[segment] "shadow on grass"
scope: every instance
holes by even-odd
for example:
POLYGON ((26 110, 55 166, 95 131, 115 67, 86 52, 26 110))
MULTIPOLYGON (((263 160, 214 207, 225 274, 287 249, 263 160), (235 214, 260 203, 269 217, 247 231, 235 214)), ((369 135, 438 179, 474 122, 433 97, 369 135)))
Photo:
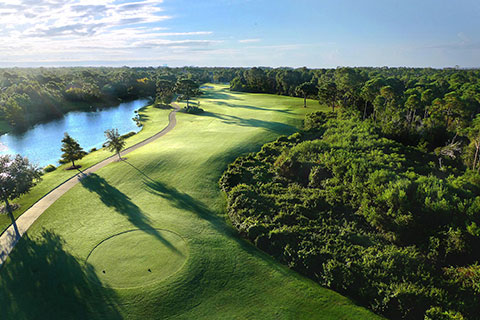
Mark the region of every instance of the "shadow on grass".
POLYGON ((266 108, 249 105, 236 105, 221 101, 215 101, 216 104, 233 108, 240 108, 253 110, 262 111, 267 111, 283 113, 288 114, 293 114, 291 110, 285 109, 266 108))
POLYGON ((10 255, 10 259, 0 269, 0 301, 1 319, 85 319, 98 318, 121 319, 119 302, 115 291, 104 284, 98 285, 101 281, 96 275, 92 266, 79 260, 64 249, 65 244, 62 238, 53 232, 44 230, 38 239, 31 239, 27 236, 23 237, 10 255))
POLYGON ((111 207, 117 212, 127 217, 128 220, 137 228, 147 233, 152 235, 164 244, 164 245, 177 254, 183 255, 180 251, 161 235, 158 230, 152 227, 150 219, 142 212, 138 206, 133 203, 129 197, 111 185, 103 178, 94 173, 92 173, 82 179, 81 183, 88 191, 97 193, 101 200, 106 206, 111 207))
POLYGON ((253 255, 261 257, 272 267, 283 274, 289 274, 287 268, 278 263, 270 256, 257 248, 251 243, 241 237, 236 229, 226 223, 225 219, 208 208, 204 203, 184 192, 182 192, 177 189, 162 182, 153 180, 130 162, 123 161, 139 172, 144 178, 144 184, 147 191, 168 201, 173 207, 190 212, 209 222, 214 229, 221 234, 224 235, 233 240, 246 252, 253 255))
POLYGON ((251 118, 243 118, 235 116, 215 113, 211 112, 205 112, 198 115, 200 116, 211 117, 219 119, 224 123, 234 125, 245 127, 263 128, 269 131, 280 134, 292 134, 297 131, 297 128, 293 126, 279 122, 269 121, 251 118))
POLYGON ((168 201, 173 207, 193 213, 213 224, 216 229, 224 233, 225 231, 229 229, 223 220, 219 218, 217 214, 210 210, 205 204, 186 193, 182 192, 177 189, 159 181, 155 181, 131 163, 125 160, 124 162, 132 167, 144 177, 144 184, 148 192, 154 195, 159 196, 168 201))
POLYGON ((228 91, 222 89, 221 92, 217 91, 211 92, 208 91, 201 95, 200 98, 205 99, 225 100, 239 100, 241 99, 228 91))

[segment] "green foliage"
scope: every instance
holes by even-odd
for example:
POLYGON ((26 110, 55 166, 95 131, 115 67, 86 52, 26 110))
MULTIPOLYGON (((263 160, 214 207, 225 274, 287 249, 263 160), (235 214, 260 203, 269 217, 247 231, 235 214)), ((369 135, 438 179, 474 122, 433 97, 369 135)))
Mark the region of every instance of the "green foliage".
POLYGON ((428 310, 427 311, 425 315, 425 320, 462 320, 466 319, 458 312, 452 311, 444 311, 439 307, 433 307, 428 310))
POLYGON ((66 134, 62 140, 62 146, 61 151, 63 152, 62 157, 60 161, 61 163, 65 163, 72 162, 72 165, 75 169, 75 161, 81 159, 87 154, 75 139, 73 139, 68 133, 64 133, 66 134))
MULTIPOLYGON (((390 318, 421 319, 425 317, 442 319, 440 315, 469 318, 479 313, 478 270, 476 263, 480 258, 476 249, 480 244, 480 182, 477 174, 450 169, 450 176, 430 165, 435 156, 383 137, 382 130, 370 123, 348 118, 340 114, 337 119, 323 113, 313 113, 305 119, 306 131, 264 145, 259 153, 238 158, 228 168, 220 180, 220 186, 227 194, 227 207, 229 218, 241 234, 288 266, 307 275, 321 284, 351 296, 362 303, 390 318), (438 305, 449 312, 436 311, 438 305)), ((388 99, 394 99, 394 86, 383 90, 388 99)))
POLYGON ((177 81, 174 89, 175 93, 179 94, 181 98, 187 101, 187 109, 189 106, 189 101, 192 97, 200 94, 199 87, 198 83, 197 83, 192 79, 185 78, 181 78, 177 80, 177 81))
MULTIPOLYGON (((460 167, 462 158, 470 168, 477 168, 479 153, 468 129, 474 125, 472 121, 480 110, 480 72, 476 70, 465 70, 445 69, 441 70, 413 68, 348 68, 340 67, 336 69, 286 69, 252 68, 237 72, 237 76, 232 80, 230 89, 235 91, 271 93, 294 96, 313 97, 318 93, 319 103, 328 105, 334 112, 336 107, 341 107, 344 112, 374 123, 385 136, 404 144, 421 147, 425 150, 431 151, 456 143, 457 157, 451 162, 460 167)), ((443 160, 439 159, 441 168, 443 160)))
POLYGON ((126 143, 125 138, 125 137, 120 135, 118 131, 118 129, 110 129, 105 131, 105 136, 107 140, 105 144, 105 146, 109 151, 117 153, 117 154, 120 160, 120 155, 120 151, 124 148, 126 143))
POLYGON ((41 178, 41 171, 35 166, 30 163, 28 159, 18 155, 14 157, 7 155, 0 155, 0 197, 1 201, 12 200, 28 192, 41 178))
POLYGON ((181 111, 185 113, 194 114, 200 114, 204 112, 205 111, 201 108, 197 106, 194 106, 190 105, 190 106, 183 107, 181 111))
POLYGON ((56 166, 52 164, 50 164, 43 168, 43 171, 47 173, 50 172, 54 171, 56 170, 56 166))

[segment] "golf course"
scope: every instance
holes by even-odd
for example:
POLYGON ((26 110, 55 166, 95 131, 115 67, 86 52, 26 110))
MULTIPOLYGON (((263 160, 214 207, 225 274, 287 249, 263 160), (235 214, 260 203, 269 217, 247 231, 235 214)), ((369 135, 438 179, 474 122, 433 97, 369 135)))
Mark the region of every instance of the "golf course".
MULTIPOLYGON (((303 108, 304 99, 275 95, 231 92, 227 85, 207 84, 199 98, 191 102, 206 111, 198 115, 176 112, 176 126, 167 134, 127 154, 122 161, 115 161, 83 178, 45 211, 19 241, 0 269, 0 319, 292 319, 381 319, 375 314, 333 291, 322 287, 280 264, 245 240, 230 226, 225 216, 225 199, 218 186, 218 180, 229 163, 242 154, 258 151, 262 145, 283 135, 289 135, 299 130, 306 113, 329 109, 313 100, 308 100, 308 108, 303 108)), ((29 193, 18 200, 20 207, 14 214, 20 215, 51 190, 77 173, 62 166, 50 173, 29 193)), ((127 147, 149 138, 168 125, 170 111, 149 106, 139 111, 143 127, 142 131, 127 139, 127 147)), ((85 169, 110 156, 109 152, 103 149, 91 153, 77 163, 85 169)), ((8 217, 0 215, 0 229, 5 230, 9 223, 8 217)))

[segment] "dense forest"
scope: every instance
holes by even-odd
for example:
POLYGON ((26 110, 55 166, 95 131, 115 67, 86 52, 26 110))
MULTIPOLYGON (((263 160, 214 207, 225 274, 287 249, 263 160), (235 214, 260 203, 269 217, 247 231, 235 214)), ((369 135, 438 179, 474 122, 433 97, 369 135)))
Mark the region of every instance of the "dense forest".
POLYGON ((237 69, 223 68, 131 68, 127 67, 119 68, 77 68, 43 68, 29 69, 13 68, 0 70, 0 120, 8 123, 12 128, 22 130, 42 121, 60 117, 67 112, 73 110, 89 110, 93 107, 111 106, 126 101, 142 98, 172 97, 175 85, 179 79, 191 80, 198 84, 214 81, 219 82, 229 82, 235 75, 237 69))
POLYGON ((220 180, 220 186, 227 194, 228 214, 234 226, 257 246, 290 267, 310 277, 319 283, 349 296, 371 309, 392 319, 477 319, 480 312, 480 251, 480 175, 474 171, 453 167, 447 172, 439 167, 435 154, 388 139, 379 127, 345 113, 333 114, 315 113, 306 118, 304 131, 263 146, 260 152, 241 157, 231 164, 220 180))

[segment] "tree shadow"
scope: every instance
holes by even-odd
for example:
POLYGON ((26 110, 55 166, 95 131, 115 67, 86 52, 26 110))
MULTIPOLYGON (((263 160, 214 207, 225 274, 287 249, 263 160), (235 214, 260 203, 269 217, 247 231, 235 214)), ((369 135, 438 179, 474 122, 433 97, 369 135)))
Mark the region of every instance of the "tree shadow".
POLYGON ((126 217, 135 227, 147 233, 152 235, 160 241, 167 247, 178 255, 183 255, 180 251, 167 240, 151 225, 151 221, 141 210, 137 205, 133 203, 129 197, 111 185, 103 178, 94 173, 93 173, 81 179, 81 183, 88 191, 97 193, 97 194, 102 202, 108 207, 113 208, 116 212, 121 214, 126 217))
POLYGON ((204 203, 188 194, 177 189, 165 183, 158 181, 152 179, 142 171, 131 163, 123 161, 139 172, 144 178, 144 184, 147 191, 153 195, 158 196, 169 202, 169 204, 178 209, 184 210, 194 214, 210 223, 214 230, 234 241, 241 249, 250 254, 262 257, 270 266, 283 274, 290 274, 288 268, 278 263, 273 257, 260 250, 250 242, 241 237, 237 230, 227 223, 224 217, 209 209, 204 203))
POLYGON ((216 101, 215 103, 219 105, 221 105, 233 108, 240 108, 253 110, 262 111, 269 111, 282 113, 289 114, 293 114, 291 110, 285 109, 280 109, 268 108, 260 107, 249 105, 239 105, 231 104, 226 102, 220 101, 216 101))
POLYGON ((221 90, 209 91, 204 91, 202 95, 200 97, 204 99, 226 100, 244 100, 239 97, 229 91, 230 90, 224 89, 219 89, 221 90))
POLYGON ((178 209, 189 211, 210 222, 214 225, 216 229, 225 232, 226 228, 224 221, 219 218, 217 214, 210 210, 205 204, 186 193, 180 191, 173 187, 159 181, 155 181, 131 163, 127 161, 123 161, 125 162, 141 174, 144 178, 144 184, 148 192, 156 196, 160 196, 169 202, 174 207, 178 209))
POLYGON ((224 123, 234 125, 245 127, 263 128, 269 131, 274 132, 280 134, 292 134, 297 131, 297 128, 293 126, 279 122, 271 121, 267 121, 258 119, 250 118, 243 118, 231 115, 228 115, 210 112, 205 112, 198 115, 200 116, 211 117, 219 119, 224 123))
POLYGON ((121 306, 114 290, 102 283, 95 273, 93 266, 80 260, 64 250, 65 242, 60 236, 50 231, 44 230, 38 239, 32 239, 25 235, 19 242, 11 254, 9 259, 0 269, 0 306, 2 319, 85 319, 98 318, 121 319, 121 306))

